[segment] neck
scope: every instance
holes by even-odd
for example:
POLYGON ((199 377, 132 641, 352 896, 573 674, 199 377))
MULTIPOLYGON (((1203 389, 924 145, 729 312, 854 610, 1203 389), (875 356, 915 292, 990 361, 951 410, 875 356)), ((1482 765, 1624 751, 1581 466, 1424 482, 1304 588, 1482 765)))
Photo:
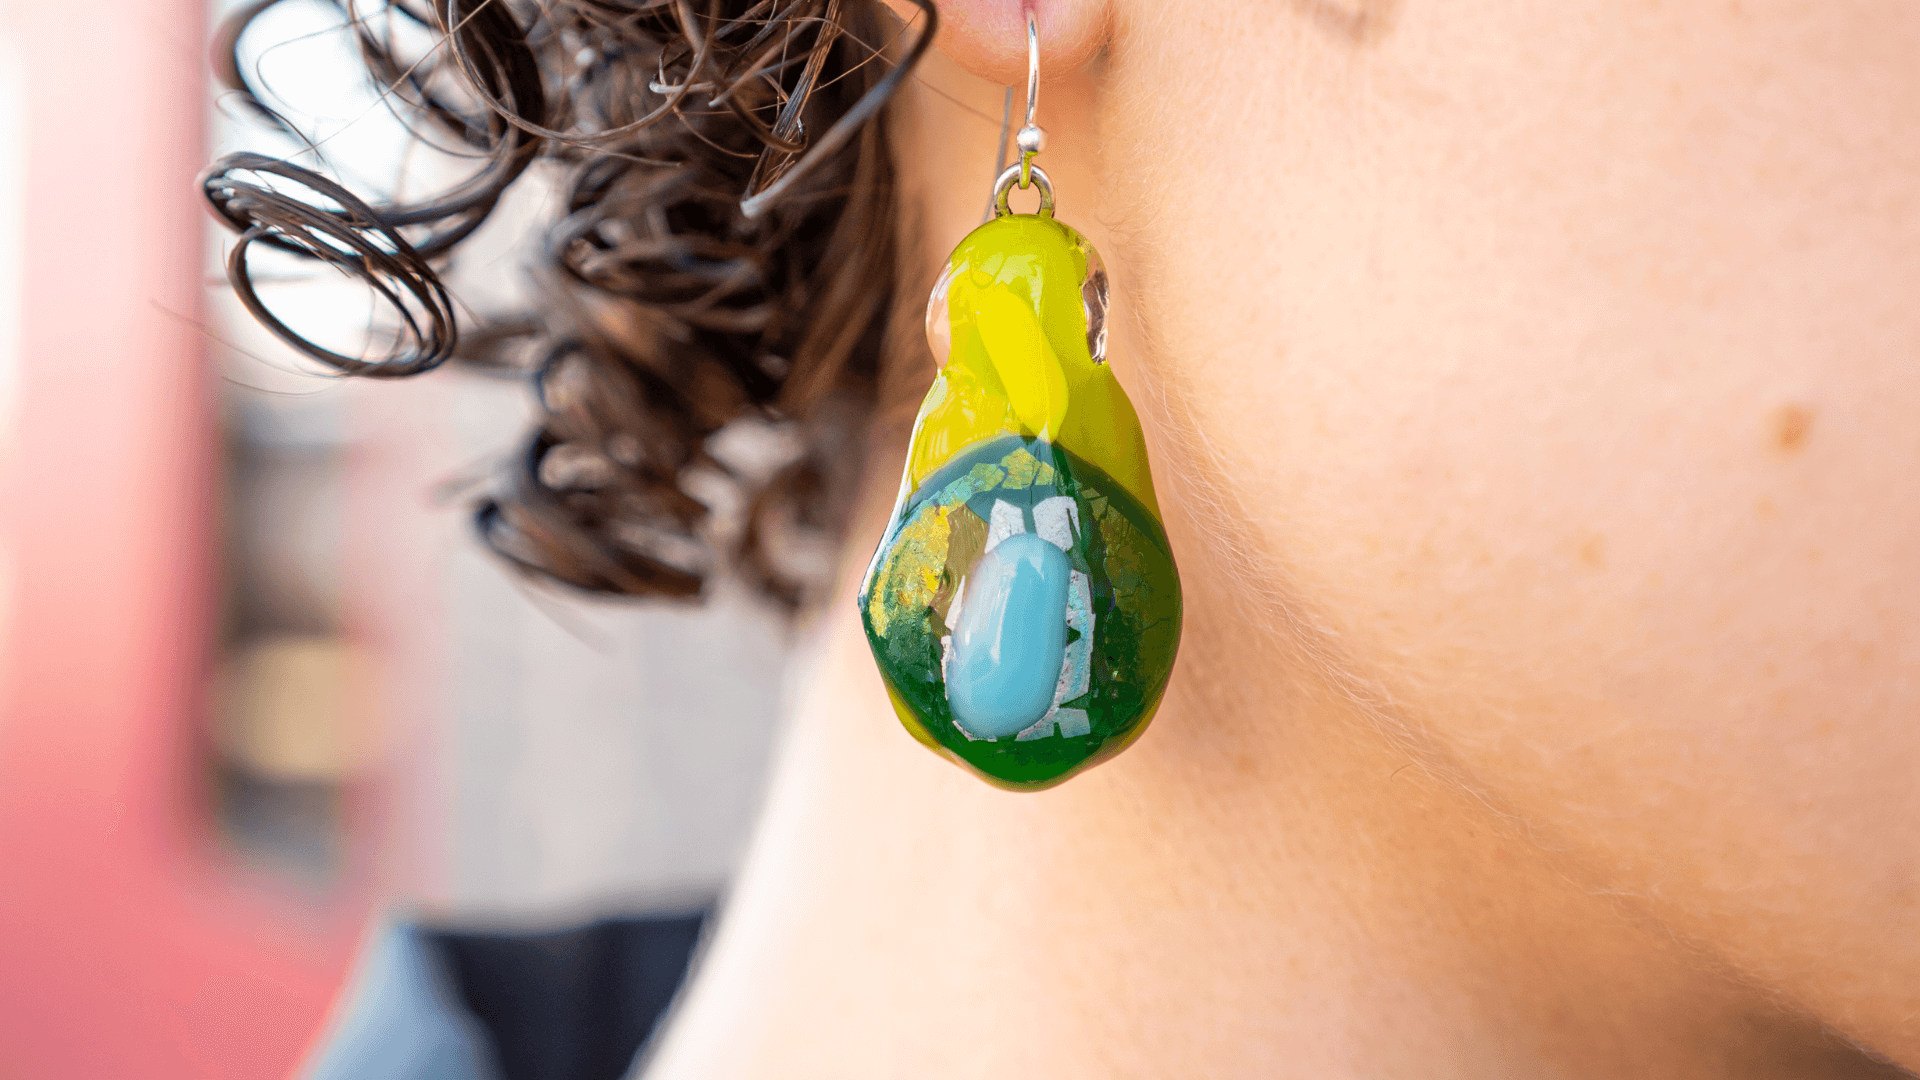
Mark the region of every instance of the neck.
MULTIPOLYGON (((878 688, 847 587, 803 659, 804 688, 752 860, 654 1077, 781 1076, 1264 1075, 1277 1064, 1311 1077, 1504 1075, 1642 1078, 1878 1075, 1868 1060, 1766 1002, 1639 916, 1633 903, 1583 889, 1576 864, 1415 757, 1336 692, 1274 658, 1290 652, 1276 633, 1251 630, 1233 580, 1203 557, 1183 565, 1190 607, 1180 669, 1152 731, 1126 755, 1054 791, 1022 796, 994 790, 921 749, 900 730, 878 688)), ((1197 552, 1194 519, 1174 513, 1178 549, 1197 552)))

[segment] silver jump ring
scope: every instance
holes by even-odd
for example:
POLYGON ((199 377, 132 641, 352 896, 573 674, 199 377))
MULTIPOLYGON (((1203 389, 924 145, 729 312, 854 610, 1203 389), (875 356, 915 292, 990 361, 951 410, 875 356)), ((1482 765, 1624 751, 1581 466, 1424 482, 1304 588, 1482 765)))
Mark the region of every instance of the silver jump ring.
POLYGON ((1010 216, 1009 198, 1011 190, 1016 184, 1024 189, 1029 185, 1023 181, 1022 171, 1030 172, 1031 184, 1039 189, 1041 199, 1038 214, 1052 218, 1054 210, 1054 193, 1050 180, 1044 170, 1037 165, 1015 164, 1004 170, 996 180, 993 193, 994 217, 1010 216))

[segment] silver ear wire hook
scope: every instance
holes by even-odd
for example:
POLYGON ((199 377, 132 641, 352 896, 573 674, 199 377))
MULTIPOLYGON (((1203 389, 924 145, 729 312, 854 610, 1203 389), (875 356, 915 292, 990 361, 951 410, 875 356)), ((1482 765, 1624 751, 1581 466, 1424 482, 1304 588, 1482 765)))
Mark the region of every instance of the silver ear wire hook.
POLYGON ((1025 123, 1016 134, 1016 143, 1021 155, 1019 163, 1008 168, 996 178, 993 195, 993 210, 996 217, 1010 214, 1007 198, 1015 181, 1022 190, 1037 184, 1041 194, 1040 215, 1051 217, 1054 205, 1052 186, 1044 171, 1033 165, 1031 160, 1046 147, 1046 133, 1036 122, 1039 79, 1039 51, 1036 15, 1031 0, 1023 6, 1025 15, 1028 69, 1025 123))
POLYGON ((1028 185, 1027 170, 1033 157, 1045 147, 1046 139, 1045 132, 1036 123, 1039 76, 1039 52, 1036 16, 1031 1, 1024 6, 1028 60, 1028 78, 1025 123, 1016 136, 1017 144, 1022 152, 1022 171, 1021 186, 1024 190, 1028 185))

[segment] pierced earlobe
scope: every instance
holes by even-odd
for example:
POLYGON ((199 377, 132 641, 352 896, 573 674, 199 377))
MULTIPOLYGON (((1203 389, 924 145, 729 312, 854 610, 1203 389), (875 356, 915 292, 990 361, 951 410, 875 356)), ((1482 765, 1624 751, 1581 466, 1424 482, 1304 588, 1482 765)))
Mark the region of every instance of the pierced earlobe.
MULTIPOLYGON (((1111 18, 1111 0, 934 0, 942 25, 935 45, 973 75, 1000 85, 1017 86, 1025 76, 1027 59, 1024 41, 1028 9, 1032 10, 1040 49, 1048 57, 1050 70, 1061 75, 1082 66, 1104 44, 1111 18)), ((917 9, 898 0, 886 0, 903 19, 911 19, 917 9)))

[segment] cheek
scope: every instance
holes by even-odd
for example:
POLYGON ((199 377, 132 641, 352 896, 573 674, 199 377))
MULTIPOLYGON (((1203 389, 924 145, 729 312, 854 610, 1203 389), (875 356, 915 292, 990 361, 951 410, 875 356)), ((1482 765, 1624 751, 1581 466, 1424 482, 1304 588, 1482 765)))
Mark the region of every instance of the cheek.
POLYGON ((1242 584, 1281 581, 1354 666, 1407 706, 1406 720, 1499 797, 1612 866, 1613 888, 1683 896, 1681 917, 1729 926, 1729 946, 1759 967, 1846 956, 1920 972, 1920 946, 1883 947, 1889 920, 1913 919, 1920 838, 1920 685, 1920 391, 1920 129, 1900 103, 1920 100, 1916 14, 1889 5, 1870 20, 1822 9, 1787 20, 1715 23, 1705 10, 1668 13, 1672 25, 1610 25, 1611 10, 1408 6, 1385 35, 1360 41, 1272 4, 1211 8, 1238 32, 1201 43, 1201 20, 1134 23, 1111 68, 1107 125, 1116 238, 1149 333, 1167 474, 1203 477, 1186 500, 1202 531, 1254 537, 1242 584), (1182 80, 1197 55, 1239 76, 1182 80), (1753 902, 1755 886, 1788 890, 1780 904, 1753 902))

